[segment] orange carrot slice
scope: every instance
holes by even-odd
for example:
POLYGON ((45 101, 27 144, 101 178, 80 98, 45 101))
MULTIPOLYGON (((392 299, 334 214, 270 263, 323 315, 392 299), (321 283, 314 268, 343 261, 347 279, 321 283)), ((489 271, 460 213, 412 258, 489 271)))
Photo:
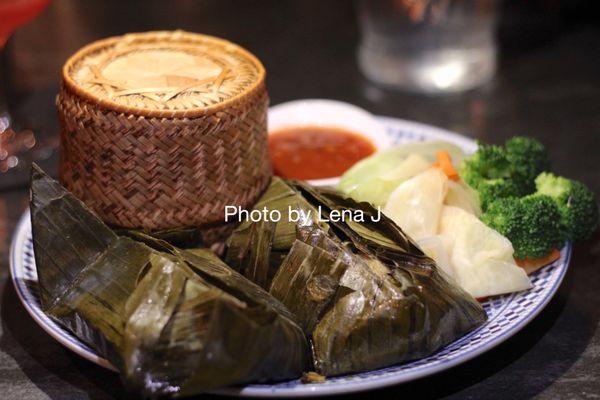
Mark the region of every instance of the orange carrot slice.
POLYGON ((535 259, 529 259, 521 260, 515 259, 516 263, 528 273, 526 274, 530 274, 536 271, 540 268, 553 262, 560 258, 560 251, 557 249, 553 249, 547 256, 535 259))
POLYGON ((448 178, 455 181, 459 181, 459 177, 458 173, 452 164, 451 156, 446 150, 440 150, 436 154, 437 161, 431 166, 441 169, 448 178))

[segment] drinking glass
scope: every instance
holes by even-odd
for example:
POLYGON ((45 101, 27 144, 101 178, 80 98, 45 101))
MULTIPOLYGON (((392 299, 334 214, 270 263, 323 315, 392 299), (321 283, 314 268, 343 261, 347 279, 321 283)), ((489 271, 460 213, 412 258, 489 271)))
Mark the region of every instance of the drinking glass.
POLYGON ((366 77, 379 85, 421 93, 447 93, 464 91, 481 85, 493 78, 496 67, 496 46, 494 37, 496 0, 359 0, 358 5, 358 14, 361 37, 358 53, 359 66, 366 77))
MULTIPOLYGON (((0 173, 5 172, 10 169, 17 166, 19 162, 18 156, 30 149, 35 145, 35 136, 30 130, 16 131, 12 128, 12 122, 8 111, 5 86, 4 73, 0 62, 0 173)), ((48 4, 50 0, 0 0, 0 60, 5 47, 6 42, 11 34, 19 27, 28 22, 41 12, 48 4)))

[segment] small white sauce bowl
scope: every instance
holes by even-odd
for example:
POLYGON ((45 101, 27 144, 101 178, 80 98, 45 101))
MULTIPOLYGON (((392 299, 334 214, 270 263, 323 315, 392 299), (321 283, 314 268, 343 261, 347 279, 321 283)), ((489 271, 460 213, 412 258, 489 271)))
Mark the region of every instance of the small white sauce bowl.
MULTIPOLYGON (((268 130, 270 134, 289 128, 304 126, 335 127, 350 131, 363 136, 373 144, 377 152, 391 146, 391 141, 384 128, 372 114, 361 108, 345 102, 322 99, 304 99, 283 103, 270 108, 268 114, 268 130)), ((334 177, 306 181, 311 184, 317 186, 335 186, 339 181, 339 177, 334 177)))

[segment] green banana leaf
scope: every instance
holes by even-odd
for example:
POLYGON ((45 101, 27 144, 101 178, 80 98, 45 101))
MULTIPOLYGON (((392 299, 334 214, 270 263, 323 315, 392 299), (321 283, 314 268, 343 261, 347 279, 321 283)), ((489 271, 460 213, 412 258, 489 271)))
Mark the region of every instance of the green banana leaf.
POLYGON ((290 214, 294 213, 301 223, 314 222, 327 231, 328 226, 317 221, 318 210, 314 207, 298 192, 278 178, 274 178, 267 190, 254 207, 255 210, 261 210, 265 207, 270 210, 280 210, 282 219, 276 223, 262 219, 257 222, 243 221, 235 230, 228 240, 225 261, 229 266, 264 288, 268 288, 272 279, 283 259, 296 239, 296 229, 297 223, 291 221, 290 214))
MULTIPOLYGON (((280 189, 271 192, 274 197, 280 192, 293 190, 295 201, 300 196, 314 209, 319 210, 322 220, 309 218, 295 225, 295 239, 287 250, 287 255, 280 264, 270 266, 276 271, 271 283, 265 287, 295 315, 311 341, 315 370, 322 375, 336 375, 371 370, 426 356, 481 325, 487 318, 485 312, 477 301, 457 286, 447 280, 443 273, 398 226, 367 203, 358 203, 330 189, 314 188, 301 182, 286 182, 275 177, 272 185, 280 189), (365 222, 346 220, 335 221, 331 218, 333 211, 361 211, 365 222)), ((235 231, 229 243, 234 249, 270 240, 277 241, 277 226, 272 238, 259 229, 253 230, 246 226, 243 235, 235 231)), ((228 258, 234 259, 242 272, 252 280, 252 265, 237 253, 228 254, 228 258)), ((260 200, 263 205, 273 204, 266 195, 260 200)), ((279 201, 276 206, 283 208, 289 206, 279 201)))
POLYGON ((308 343, 295 318, 280 302, 227 266, 208 250, 182 251, 163 241, 138 233, 129 237, 117 236, 77 199, 35 166, 32 170, 31 213, 35 252, 42 306, 46 314, 71 332, 118 368, 126 384, 144 397, 183 396, 197 394, 217 387, 252 382, 275 381, 299 377, 306 369, 310 359, 308 343))
POLYGON ((126 229, 118 227, 109 227, 117 234, 127 236, 130 231, 138 231, 145 234, 161 239, 181 248, 202 248, 202 239, 198 228, 192 228, 186 227, 175 229, 153 231, 149 231, 138 229, 126 229))

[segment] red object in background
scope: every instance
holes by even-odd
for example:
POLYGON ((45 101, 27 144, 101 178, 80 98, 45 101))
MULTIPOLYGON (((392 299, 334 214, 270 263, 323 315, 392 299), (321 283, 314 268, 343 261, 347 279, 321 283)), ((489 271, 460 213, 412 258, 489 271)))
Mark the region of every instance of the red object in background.
POLYGON ((0 48, 4 46, 8 38, 17 28, 33 19, 38 14, 49 4, 50 0, 0 0, 0 48))
POLYGON ((348 169, 358 161, 374 153, 375 147, 370 140, 361 135, 340 128, 313 126, 302 126, 284 129, 269 135, 269 147, 275 175, 292 179, 320 179, 340 176, 348 169))
MULTIPOLYGON (((6 172, 19 164, 19 160, 18 156, 32 148, 36 142, 36 138, 31 130, 15 131, 13 124, 9 115, 4 91, 3 72, 0 67, 0 174, 6 172)), ((49 4, 50 0, 0 0, 0 52, 2 51, 10 35, 18 28, 28 22, 36 16, 49 4)))

